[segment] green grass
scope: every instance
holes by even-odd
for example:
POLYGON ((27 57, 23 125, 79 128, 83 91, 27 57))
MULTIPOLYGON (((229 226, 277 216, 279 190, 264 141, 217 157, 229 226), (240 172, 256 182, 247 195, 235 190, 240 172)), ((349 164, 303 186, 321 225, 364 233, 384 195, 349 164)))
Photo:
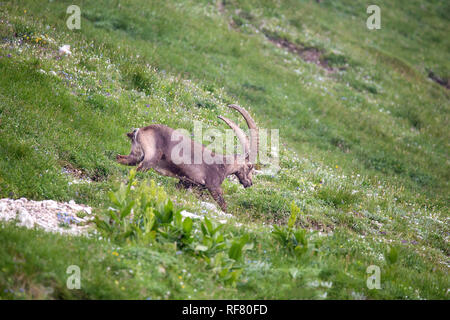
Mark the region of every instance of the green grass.
MULTIPOLYGON (((428 78, 429 69, 442 78, 449 79, 450 41, 446 33, 448 4, 438 1, 377 1, 382 11, 382 30, 366 30, 366 1, 282 1, 226 1, 222 11, 212 1, 157 2, 119 1, 79 1, 82 13, 82 30, 69 31, 65 26, 67 6, 74 1, 50 2, 44 6, 38 1, 11 1, 0 6, 3 21, 0 25, 0 197, 69 200, 89 204, 100 211, 110 205, 107 194, 125 180, 129 169, 114 163, 115 155, 129 152, 129 142, 125 135, 131 128, 160 123, 192 131, 194 119, 202 122, 206 128, 227 128, 216 118, 220 113, 243 124, 242 120, 224 106, 232 101, 249 109, 261 127, 280 129, 280 171, 272 175, 257 175, 252 188, 244 189, 226 180, 224 188, 229 210, 243 226, 225 226, 234 238, 248 233, 256 247, 246 254, 246 266, 237 287, 224 286, 210 273, 206 262, 157 242, 150 246, 111 243, 97 238, 71 238, 5 225, 1 230, 0 298, 201 298, 321 298, 357 298, 448 299, 448 222, 449 182, 448 140, 449 91, 428 78), (325 234, 319 252, 299 259, 274 242, 268 224, 286 225, 289 217, 289 205, 293 199, 302 210, 296 226, 325 234), (306 47, 316 47, 337 71, 330 74, 317 65, 304 62, 298 55, 275 46, 264 34, 306 47), (66 268, 72 264, 86 265, 81 292, 65 288, 66 268), (382 290, 368 290, 366 268, 374 263, 382 268, 382 290), (63 168, 76 169, 93 182, 73 184, 63 168), (392 265, 386 262, 383 254, 393 245, 400 247, 398 261, 392 265), (74 55, 57 59, 59 45, 70 44, 74 55), (113 250, 120 250, 120 262, 110 254, 113 250), (105 275, 107 265, 115 274, 105 275), (319 282, 332 283, 330 289, 319 282)), ((139 181, 150 176, 163 186, 178 205, 198 214, 205 214, 196 195, 175 188, 175 180, 150 172, 138 175, 139 181)), ((205 192, 200 198, 213 201, 205 192)))

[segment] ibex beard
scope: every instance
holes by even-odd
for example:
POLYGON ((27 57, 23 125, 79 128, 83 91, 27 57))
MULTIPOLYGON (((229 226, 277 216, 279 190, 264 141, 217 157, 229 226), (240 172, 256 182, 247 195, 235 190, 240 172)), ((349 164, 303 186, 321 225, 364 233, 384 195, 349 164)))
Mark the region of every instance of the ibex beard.
POLYGON ((152 168, 161 175, 177 178, 182 185, 195 185, 202 186, 208 189, 214 199, 224 212, 228 209, 223 197, 222 183, 227 176, 234 175, 238 178, 241 184, 246 188, 252 185, 252 175, 258 151, 259 139, 258 129, 255 122, 246 110, 236 105, 229 105, 228 107, 235 109, 243 116, 250 130, 250 138, 233 122, 225 117, 219 116, 235 133, 243 147, 244 154, 223 155, 212 152, 203 145, 194 141, 188 137, 181 134, 174 129, 160 124, 154 124, 126 134, 131 140, 131 151, 129 155, 117 155, 117 162, 131 166, 138 165, 137 171, 145 171, 152 168), (196 155, 200 152, 202 158, 214 159, 214 161, 202 161, 198 163, 196 155))

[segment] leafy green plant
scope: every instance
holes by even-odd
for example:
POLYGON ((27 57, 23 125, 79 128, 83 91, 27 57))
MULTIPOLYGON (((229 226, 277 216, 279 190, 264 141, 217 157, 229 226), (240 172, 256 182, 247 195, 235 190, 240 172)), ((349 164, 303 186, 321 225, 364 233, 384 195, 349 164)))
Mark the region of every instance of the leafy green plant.
POLYGON ((87 213, 83 211, 80 211, 76 213, 76 216, 82 219, 86 217, 87 213))
POLYGON ((231 235, 227 235, 221 232, 224 225, 217 224, 206 217, 200 225, 201 235, 190 244, 190 248, 202 256, 216 274, 219 280, 228 285, 235 286, 243 270, 242 259, 244 252, 253 248, 253 243, 250 243, 248 234, 243 235, 240 239, 233 239, 231 235))
POLYGON ((144 181, 138 185, 135 180, 136 172, 133 168, 129 173, 128 183, 122 183, 116 192, 110 192, 109 197, 112 205, 105 214, 96 216, 95 222, 99 231, 105 236, 119 243, 125 241, 146 245, 153 241, 164 243, 174 244, 177 248, 193 254, 205 260, 223 283, 234 286, 243 270, 242 259, 244 252, 253 248, 253 244, 248 242, 250 237, 246 234, 238 239, 233 239, 233 235, 221 232, 224 225, 215 223, 206 217, 201 221, 195 222, 189 217, 182 218, 181 209, 176 209, 164 190, 152 180, 148 182, 144 181))
MULTIPOLYGON (((165 221, 164 223, 158 222, 157 227, 157 232, 160 237, 158 239, 161 241, 165 241, 169 242, 176 243, 177 247, 182 249, 187 248, 193 243, 194 239, 192 235, 193 225, 193 220, 189 217, 183 218, 179 210, 174 212, 173 214, 172 203, 170 202, 167 203, 171 205, 165 207, 166 213, 163 217, 168 220, 169 215, 171 215, 170 222, 165 221), (172 212, 172 216, 170 212, 172 212)), ((159 211, 154 211, 159 215, 161 215, 159 211)))
POLYGON ((291 203, 291 214, 289 218, 287 228, 286 226, 280 227, 275 225, 272 234, 273 238, 277 240, 280 244, 288 250, 294 253, 299 257, 306 253, 308 250, 308 240, 305 229, 295 228, 295 223, 300 212, 300 209, 293 200, 291 203))
POLYGON ((180 210, 175 209, 172 202, 167 196, 163 188, 157 186, 153 180, 144 182, 138 186, 135 180, 136 172, 134 168, 130 172, 127 184, 122 183, 116 192, 110 192, 109 196, 112 206, 108 209, 104 215, 97 215, 95 219, 95 223, 102 234, 116 241, 132 241, 141 242, 146 244, 155 239, 158 231, 162 237, 171 240, 176 238, 177 224, 172 225, 175 216, 177 222, 182 223, 181 220, 180 210))
POLYGON ((244 234, 241 238, 230 241, 227 251, 223 250, 215 254, 214 257, 207 258, 208 263, 209 263, 213 270, 217 275, 220 281, 228 285, 235 286, 245 267, 242 262, 242 258, 245 251, 253 249, 253 243, 250 243, 248 234, 244 234))
POLYGON ((214 255, 220 251, 222 251, 226 248, 226 244, 224 234, 219 232, 223 225, 220 224, 218 225, 213 222, 206 217, 205 217, 203 222, 200 224, 201 234, 197 243, 191 248, 197 251, 202 255, 206 257, 210 257, 214 255))
POLYGON ((94 221, 99 231, 104 235, 116 241, 124 240, 130 237, 133 233, 134 229, 131 222, 127 217, 131 214, 135 201, 131 199, 130 195, 136 173, 135 169, 130 171, 128 184, 121 184, 119 190, 115 192, 110 192, 108 195, 113 207, 109 208, 104 216, 97 215, 94 221))
POLYGON ((392 265, 394 264, 398 261, 399 251, 397 247, 389 246, 384 254, 385 260, 389 263, 387 264, 392 265))

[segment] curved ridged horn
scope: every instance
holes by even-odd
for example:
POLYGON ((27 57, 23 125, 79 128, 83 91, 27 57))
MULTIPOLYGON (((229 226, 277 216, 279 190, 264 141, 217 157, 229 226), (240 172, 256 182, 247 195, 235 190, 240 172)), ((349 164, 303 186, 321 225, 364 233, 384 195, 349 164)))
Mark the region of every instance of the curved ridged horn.
POLYGON ((235 133, 240 141, 241 145, 245 146, 244 147, 244 151, 245 157, 248 157, 250 150, 249 140, 248 139, 246 135, 242 129, 232 121, 227 118, 222 116, 218 116, 218 118, 224 121, 235 133))
POLYGON ((259 136, 258 127, 257 127, 255 122, 248 112, 246 110, 239 106, 234 104, 231 104, 227 106, 236 110, 244 117, 244 118, 250 130, 250 153, 248 154, 251 163, 255 163, 256 161, 259 148, 259 136))

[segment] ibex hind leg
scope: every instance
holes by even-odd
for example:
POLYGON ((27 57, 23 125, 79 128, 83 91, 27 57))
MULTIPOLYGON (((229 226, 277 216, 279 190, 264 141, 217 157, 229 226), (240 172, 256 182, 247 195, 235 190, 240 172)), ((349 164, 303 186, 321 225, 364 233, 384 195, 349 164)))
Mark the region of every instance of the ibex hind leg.
POLYGON ((195 185, 187 181, 180 179, 178 183, 176 184, 176 188, 179 189, 188 189, 194 186, 195 185))
POLYGON ((146 171, 152 168, 158 167, 157 166, 157 164, 160 160, 162 156, 162 153, 157 151, 156 151, 151 155, 145 155, 144 158, 137 168, 137 171, 146 171))
POLYGON ((206 188, 205 186, 197 183, 191 180, 187 180, 186 178, 182 177, 177 177, 180 179, 176 186, 179 189, 187 189, 194 188, 200 190, 205 190, 206 188))

